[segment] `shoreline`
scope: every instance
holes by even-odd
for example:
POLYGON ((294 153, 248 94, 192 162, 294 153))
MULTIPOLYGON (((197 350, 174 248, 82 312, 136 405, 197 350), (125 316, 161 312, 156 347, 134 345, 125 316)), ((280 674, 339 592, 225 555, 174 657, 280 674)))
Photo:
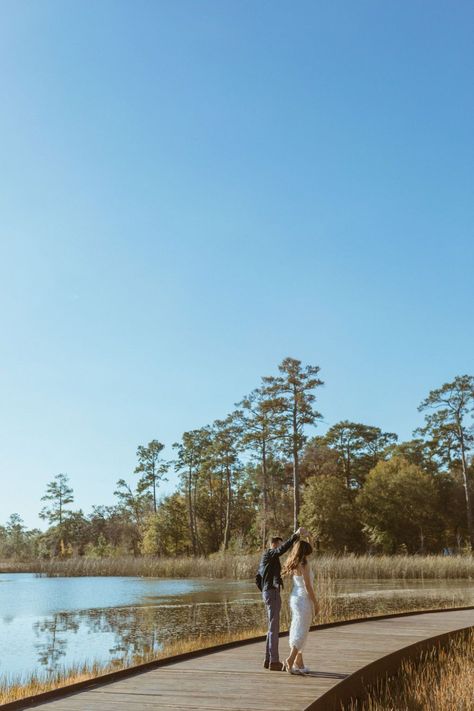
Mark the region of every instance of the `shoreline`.
MULTIPOLYGON (((80 556, 63 559, 16 561, 0 561, 0 573, 30 573, 46 577, 142 577, 186 579, 191 578, 239 580, 253 580, 260 558, 260 553, 239 554, 215 554, 207 558, 182 557, 178 558, 132 557, 89 558, 80 556)), ((347 555, 320 555, 312 561, 313 570, 316 575, 333 579, 400 580, 455 579, 474 580, 474 555, 446 556, 439 555, 425 556, 372 556, 351 554, 347 555)))

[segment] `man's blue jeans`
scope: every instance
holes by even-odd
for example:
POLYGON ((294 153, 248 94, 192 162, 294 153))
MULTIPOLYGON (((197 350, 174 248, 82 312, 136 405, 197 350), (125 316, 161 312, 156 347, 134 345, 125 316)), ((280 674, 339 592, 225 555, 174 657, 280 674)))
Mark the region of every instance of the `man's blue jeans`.
POLYGON ((273 588, 268 590, 263 591, 262 596, 266 606, 269 624, 266 642, 266 648, 265 659, 271 663, 279 663, 279 653, 278 649, 279 639, 279 622, 281 606, 281 599, 279 589, 273 588))

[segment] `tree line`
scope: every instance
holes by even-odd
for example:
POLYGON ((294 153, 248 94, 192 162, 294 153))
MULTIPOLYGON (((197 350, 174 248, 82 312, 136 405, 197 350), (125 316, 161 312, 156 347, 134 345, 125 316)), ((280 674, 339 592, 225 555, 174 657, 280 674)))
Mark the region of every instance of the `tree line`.
POLYGON ((81 555, 96 557, 119 555, 207 555, 220 551, 250 551, 264 546, 270 532, 287 533, 302 521, 315 532, 317 548, 329 552, 388 552, 426 553, 472 550, 474 545, 473 514, 474 465, 471 453, 474 441, 474 376, 462 375, 430 392, 419 406, 425 420, 409 441, 399 442, 396 433, 382 431, 379 427, 343 420, 331 426, 324 435, 309 436, 309 430, 323 418, 316 408, 317 394, 322 385, 319 366, 305 365, 295 358, 284 358, 276 375, 263 377, 259 386, 241 400, 227 417, 183 434, 179 442, 173 443, 171 457, 163 457, 165 446, 157 439, 137 448, 137 463, 131 480, 119 479, 114 492, 115 502, 112 506, 94 506, 90 514, 71 508, 75 498, 67 474, 58 474, 47 486, 40 516, 49 523, 47 531, 28 530, 16 512, 0 529, 0 558, 21 558, 81 555), (177 474, 177 489, 168 496, 159 496, 160 485, 172 470, 177 474))

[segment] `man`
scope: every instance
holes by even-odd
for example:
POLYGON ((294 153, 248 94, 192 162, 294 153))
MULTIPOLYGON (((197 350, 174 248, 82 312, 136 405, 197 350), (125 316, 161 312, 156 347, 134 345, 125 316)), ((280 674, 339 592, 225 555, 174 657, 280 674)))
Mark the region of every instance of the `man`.
POLYGON ((280 589, 282 585, 280 557, 291 548, 301 535, 305 535, 305 528, 299 528, 285 543, 281 537, 272 537, 269 542, 270 546, 263 554, 256 578, 256 582, 262 592, 262 596, 266 606, 269 623, 266 644, 264 667, 273 671, 279 671, 283 670, 283 665, 279 660, 279 624, 281 604, 280 589))

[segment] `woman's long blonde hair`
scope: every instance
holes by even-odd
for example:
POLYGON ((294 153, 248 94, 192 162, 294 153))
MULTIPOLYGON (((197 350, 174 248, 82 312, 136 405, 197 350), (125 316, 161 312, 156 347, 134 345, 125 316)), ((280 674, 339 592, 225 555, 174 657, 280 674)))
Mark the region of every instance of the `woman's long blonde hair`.
POLYGON ((307 562, 307 557, 311 555, 313 551, 313 549, 310 543, 303 540, 299 540, 292 549, 284 565, 282 572, 283 576, 291 576, 298 568, 300 566, 304 567, 307 562))

